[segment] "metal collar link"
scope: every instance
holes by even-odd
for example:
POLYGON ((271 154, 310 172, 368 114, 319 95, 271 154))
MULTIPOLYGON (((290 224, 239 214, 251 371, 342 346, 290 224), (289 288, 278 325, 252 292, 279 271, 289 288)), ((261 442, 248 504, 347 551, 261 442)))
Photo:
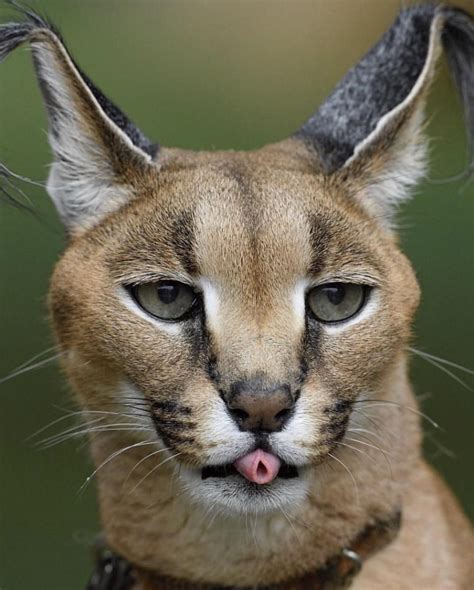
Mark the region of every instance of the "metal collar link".
POLYGON ((86 590, 130 590, 135 581, 132 572, 131 565, 121 557, 114 554, 108 550, 104 550, 98 559, 95 571, 86 587, 86 590))

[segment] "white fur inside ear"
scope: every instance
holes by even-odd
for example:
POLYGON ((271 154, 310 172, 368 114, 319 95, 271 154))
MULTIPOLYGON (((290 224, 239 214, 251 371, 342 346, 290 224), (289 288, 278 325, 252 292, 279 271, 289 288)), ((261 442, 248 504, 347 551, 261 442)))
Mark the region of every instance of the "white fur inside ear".
POLYGON ((429 48, 425 64, 421 73, 407 97, 398 105, 379 120, 373 132, 357 145, 351 158, 345 163, 344 168, 348 168, 362 158, 366 152, 375 146, 375 159, 377 155, 377 143, 382 142, 387 131, 397 118, 408 112, 407 119, 402 126, 392 144, 388 148, 382 147, 379 155, 380 163, 375 163, 376 170, 367 181, 367 185, 356 195, 356 199, 383 224, 390 226, 398 205, 412 196, 410 191, 426 173, 428 162, 428 151, 426 141, 423 135, 424 113, 425 100, 423 95, 432 78, 438 56, 441 51, 440 36, 442 25, 442 18, 438 15, 431 24, 429 48))
MULTIPOLYGON (((76 151, 74 155, 74 165, 65 164, 59 160, 52 164, 46 187, 48 192, 56 207, 61 219, 66 226, 74 228, 87 229, 95 225, 106 215, 118 209, 129 201, 134 196, 131 187, 114 184, 113 174, 107 177, 107 166, 105 161, 101 170, 78 148, 76 142, 76 151)), ((74 144, 72 133, 69 142, 74 144)), ((51 139, 51 144, 55 140, 51 139)))
POLYGON ((47 185, 47 189, 57 208, 62 220, 69 228, 88 228, 132 198, 133 192, 131 188, 120 183, 114 168, 114 155, 109 151, 113 148, 101 140, 101 126, 105 127, 123 152, 121 158, 129 152, 130 159, 150 165, 151 156, 133 144, 131 140, 106 114, 85 82, 63 46, 52 32, 44 32, 44 38, 32 43, 35 63, 43 88, 50 121, 49 139, 54 155, 54 159, 47 185))
MULTIPOLYGON (((130 194, 124 187, 114 186, 116 182, 108 155, 103 147, 98 142, 89 124, 83 120, 74 97, 72 81, 67 78, 64 72, 64 67, 58 58, 58 51, 71 69, 71 77, 75 72, 75 68, 65 51, 56 42, 54 48, 44 43, 33 43, 37 66, 40 78, 44 80, 55 104, 49 136, 50 143, 55 157, 48 180, 47 189, 64 223, 68 226, 86 228, 95 224, 101 217, 119 207, 130 198, 130 194)), ((94 97, 89 93, 91 100, 95 101, 94 97)))
POLYGON ((422 138, 421 130, 423 123, 423 113, 421 108, 416 111, 406 128, 401 131, 396 143, 384 155, 385 165, 355 197, 369 213, 383 224, 392 227, 393 219, 400 205, 411 197, 412 190, 425 175, 428 167, 428 147, 426 141, 422 138))

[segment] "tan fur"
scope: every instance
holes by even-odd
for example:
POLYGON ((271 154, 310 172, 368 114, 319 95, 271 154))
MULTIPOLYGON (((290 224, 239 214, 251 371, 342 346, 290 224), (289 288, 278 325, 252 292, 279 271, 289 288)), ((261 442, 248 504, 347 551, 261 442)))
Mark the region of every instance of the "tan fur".
MULTIPOLYGON (((167 335, 123 307, 114 293, 120 284, 163 276, 188 277, 171 244, 173 221, 186 213, 193 215, 194 235, 192 249, 198 274, 222 285, 223 320, 210 335, 212 348, 225 381, 262 371, 276 380, 292 380, 296 374, 303 327, 293 320, 289 296, 292 285, 307 272, 316 253, 319 269, 313 277, 366 275, 378 285, 379 302, 376 312, 346 330, 342 338, 321 334, 317 361, 311 366, 301 399, 310 401, 306 412, 314 433, 311 439, 298 441, 313 465, 308 496, 287 514, 278 511, 249 518, 216 514, 192 503, 182 489, 173 459, 149 473, 166 455, 139 463, 151 449, 138 446, 120 454, 101 468, 97 474, 103 527, 109 545, 135 563, 167 575, 230 585, 269 584, 318 567, 354 538, 365 524, 401 508, 404 520, 398 541, 370 560, 354 586, 355 590, 378 588, 469 588, 474 545, 470 527, 449 492, 420 458, 420 430, 415 401, 408 382, 406 349, 410 338, 410 325, 419 297, 415 276, 394 237, 345 194, 340 182, 316 175, 307 156, 293 140, 252 153, 220 153, 198 154, 168 149, 161 157, 161 169, 155 178, 135 182, 136 199, 95 227, 72 241, 55 270, 49 297, 57 336, 65 355, 64 367, 83 410, 118 408, 116 389, 125 376, 152 400, 172 399, 192 409, 183 418, 193 435, 193 442, 175 439, 171 453, 181 452, 178 462, 190 466, 204 466, 211 448, 225 442, 208 435, 209 416, 219 395, 189 343, 167 335), (340 463, 331 460, 323 429, 332 417, 324 412, 336 395, 349 398, 368 390, 368 397, 401 405, 368 404, 363 411, 353 410, 351 423, 379 434, 383 453, 369 445, 358 445, 359 452, 339 446, 335 452, 355 476, 355 483, 340 463), (321 251, 315 253, 310 229, 316 217, 321 251)), ((114 432, 90 436, 94 462, 99 466, 113 453, 148 436, 114 432)), ((359 440, 377 442, 359 435, 359 440)))
MULTIPOLYGON (((423 108, 448 18, 456 32, 467 17, 436 9, 423 68, 404 100, 377 111, 379 118, 351 148, 353 154, 331 171, 324 159, 324 136, 312 141, 305 126, 295 137, 253 152, 191 152, 177 149, 155 148, 127 118, 86 82, 52 27, 34 14, 22 25, 5 25, 0 51, 4 56, 24 41, 32 42, 35 64, 50 117, 50 138, 55 160, 47 187, 70 233, 70 241, 54 272, 49 297, 52 319, 64 369, 89 431, 106 543, 138 568, 196 583, 256 587, 286 581, 325 566, 369 526, 401 513, 403 522, 397 540, 368 560, 353 586, 354 590, 467 590, 473 587, 473 530, 449 491, 422 459, 420 414, 407 377, 412 321, 421 296, 415 276, 391 229, 394 207, 424 173, 423 108), (295 404, 283 428, 249 433, 232 413, 225 393, 252 382, 252 396, 284 390, 295 404), (200 308, 180 323, 155 320, 133 300, 134 287, 163 280, 180 281, 194 289, 200 308), (334 282, 362 285, 370 292, 365 306, 348 321, 328 326, 309 311, 308 294, 315 287, 334 282), (277 477, 263 485, 249 482, 235 472, 229 477, 205 477, 204 468, 234 464, 263 445, 276 465, 280 459, 298 468, 298 478, 277 477)), ((158 590, 139 578, 133 590, 158 590)))

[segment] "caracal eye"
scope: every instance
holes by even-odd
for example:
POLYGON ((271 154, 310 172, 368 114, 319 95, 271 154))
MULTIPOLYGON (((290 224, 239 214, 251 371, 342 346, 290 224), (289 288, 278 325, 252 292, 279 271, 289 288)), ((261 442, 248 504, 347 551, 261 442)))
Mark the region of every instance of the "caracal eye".
POLYGON ((160 282, 147 283, 134 286, 131 290, 131 294, 142 308, 151 315, 157 318, 170 321, 175 321, 184 319, 187 314, 194 306, 197 300, 196 294, 190 286, 176 281, 158 281, 160 282))
POLYGON ((347 319, 359 312, 365 303, 368 290, 366 286, 347 283, 328 283, 312 289, 308 295, 308 304, 313 314, 319 321, 328 323, 339 322, 347 319))

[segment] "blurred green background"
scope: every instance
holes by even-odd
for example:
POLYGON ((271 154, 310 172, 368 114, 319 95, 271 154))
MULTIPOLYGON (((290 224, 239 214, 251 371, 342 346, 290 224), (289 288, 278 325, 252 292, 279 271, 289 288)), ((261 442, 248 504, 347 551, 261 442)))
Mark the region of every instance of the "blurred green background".
MULTIPOLYGON (((375 42, 394 17, 402 2, 392 0, 232 1, 216 0, 92 1, 48 0, 31 3, 56 20, 77 60, 94 81, 128 113, 150 137, 166 145, 200 149, 226 148, 249 149, 287 136, 305 120, 349 67, 375 42)), ((63 413, 61 408, 70 407, 67 389, 54 363, 0 385, 0 589, 5 590, 82 590, 91 567, 89 546, 99 528, 93 487, 81 496, 77 490, 92 468, 85 449, 73 442, 40 452, 26 438, 63 413)), ((424 293, 416 328, 418 348, 473 368, 474 267, 473 263, 474 185, 464 181, 445 184, 426 181, 416 198, 400 212, 401 243, 415 265, 424 293)), ((45 300, 50 272, 64 245, 62 231, 44 190, 23 184, 39 219, 0 204, 0 378, 24 361, 52 345, 46 314, 45 300)), ((427 428, 426 453, 457 493, 467 512, 474 517, 474 482, 472 442, 474 395, 440 370, 416 358, 412 365, 413 383, 427 413, 442 426, 442 432, 427 428)), ((0 67, 0 159, 19 174, 44 181, 50 157, 46 138, 46 122, 28 53, 20 49, 0 67)), ((466 164, 466 149, 459 105, 444 65, 431 97, 429 109, 433 180, 459 173, 466 164)), ((474 378, 458 373, 473 388, 474 378)), ((1 7, 0 16, 5 21, 10 10, 1 7)), ((457 3, 474 10, 473 0, 457 3)))

